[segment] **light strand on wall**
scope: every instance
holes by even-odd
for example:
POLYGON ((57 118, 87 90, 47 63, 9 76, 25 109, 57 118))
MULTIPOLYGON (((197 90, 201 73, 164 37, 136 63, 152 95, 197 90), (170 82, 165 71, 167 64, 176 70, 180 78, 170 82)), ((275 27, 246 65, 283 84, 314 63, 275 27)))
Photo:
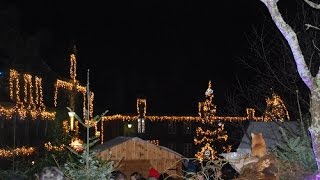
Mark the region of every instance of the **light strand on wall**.
POLYGON ((46 120, 53 120, 55 117, 55 112, 49 112, 45 111, 45 106, 43 102, 42 83, 42 79, 35 76, 35 86, 33 86, 32 75, 28 74, 24 74, 22 75, 24 82, 24 90, 23 94, 24 94, 23 102, 21 102, 20 97, 20 80, 19 82, 20 74, 16 70, 10 69, 10 77, 9 81, 10 87, 10 97, 16 104, 12 107, 6 107, 0 106, 0 115, 8 119, 12 119, 14 114, 17 113, 22 120, 26 118, 29 113, 32 120, 39 118, 46 120), (35 99, 33 96, 33 88, 35 88, 36 94, 35 99), (40 106, 35 105, 40 101, 40 106))
POLYGON ((12 150, 2 149, 0 149, 0 157, 3 158, 7 158, 15 156, 28 156, 33 154, 34 152, 35 154, 35 148, 33 147, 23 147, 25 146, 17 148, 16 148, 12 150))
MULTIPOLYGON (((57 80, 55 84, 54 101, 54 106, 57 107, 58 92, 59 88, 65 89, 66 90, 71 91, 75 88, 76 91, 82 93, 83 95, 83 117, 86 117, 85 113, 86 109, 86 91, 87 91, 85 86, 81 86, 76 78, 77 74, 76 73, 76 69, 77 63, 76 56, 75 54, 71 54, 70 57, 70 74, 71 82, 69 82, 58 79, 57 80)), ((93 107, 94 93, 92 92, 90 92, 90 102, 88 102, 90 107, 89 115, 91 119, 93 116, 93 107)))

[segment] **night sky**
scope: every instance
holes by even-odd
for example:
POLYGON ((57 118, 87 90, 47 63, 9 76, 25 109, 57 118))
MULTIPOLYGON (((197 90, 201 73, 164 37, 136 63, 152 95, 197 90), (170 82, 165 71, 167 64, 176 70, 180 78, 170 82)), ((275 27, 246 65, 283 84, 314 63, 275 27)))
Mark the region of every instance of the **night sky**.
MULTIPOLYGON (((242 81, 253 75, 236 60, 248 54, 248 42, 246 38, 254 26, 259 27, 266 21, 264 16, 269 17, 263 4, 258 0, 226 1, 194 1, 190 0, 168 1, 136 0, 138 1, 54 1, 26 2, 12 3, 18 8, 23 33, 31 35, 39 31, 45 31, 50 35, 49 48, 45 54, 44 59, 50 67, 62 77, 69 77, 69 54, 72 40, 76 43, 78 51, 78 78, 81 82, 86 83, 86 69, 90 68, 91 87, 95 93, 95 114, 99 114, 105 109, 109 109, 111 114, 120 113, 131 113, 136 111, 135 103, 136 97, 147 97, 148 112, 155 114, 197 114, 197 102, 204 99, 204 92, 207 87, 208 80, 212 80, 216 103, 218 107, 224 105, 224 95, 226 91, 232 90, 237 75, 242 81)), ((283 7, 288 7, 286 3, 283 7)))

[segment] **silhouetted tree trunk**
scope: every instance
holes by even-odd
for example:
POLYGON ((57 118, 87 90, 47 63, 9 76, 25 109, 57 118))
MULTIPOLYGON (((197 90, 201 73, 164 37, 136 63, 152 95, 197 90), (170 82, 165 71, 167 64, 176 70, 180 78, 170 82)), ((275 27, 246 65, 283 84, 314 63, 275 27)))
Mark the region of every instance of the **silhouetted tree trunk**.
POLYGON ((278 0, 259 0, 264 3, 268 9, 273 21, 284 37, 288 43, 293 55, 299 75, 305 84, 311 92, 311 97, 310 110, 312 122, 310 128, 309 126, 309 131, 311 135, 312 139, 312 143, 315 155, 315 158, 317 162, 318 170, 320 169, 320 76, 319 69, 314 77, 311 73, 307 65, 303 54, 301 50, 299 42, 296 34, 294 30, 284 20, 278 8, 277 4, 278 0))

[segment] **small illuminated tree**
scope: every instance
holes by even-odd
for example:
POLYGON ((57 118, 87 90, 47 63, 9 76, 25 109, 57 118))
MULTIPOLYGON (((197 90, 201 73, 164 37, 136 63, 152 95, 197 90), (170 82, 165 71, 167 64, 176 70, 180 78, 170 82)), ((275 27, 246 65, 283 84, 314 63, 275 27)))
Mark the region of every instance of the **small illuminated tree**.
POLYGON ((195 156, 199 161, 208 160, 212 160, 217 158, 217 154, 219 154, 223 152, 228 151, 229 147, 226 146, 226 142, 228 138, 227 132, 224 129, 224 125, 222 122, 216 121, 215 117, 216 111, 216 105, 214 105, 213 100, 214 94, 213 96, 213 91, 211 88, 211 81, 209 81, 208 87, 205 93, 206 98, 205 102, 199 102, 199 115, 202 120, 200 124, 196 129, 196 136, 194 139, 194 143, 198 150, 195 156))
POLYGON ((280 97, 280 96, 274 93, 272 93, 272 97, 266 99, 267 106, 263 117, 264 121, 272 121, 277 120, 281 122, 285 121, 283 120, 288 120, 290 119, 289 116, 287 109, 284 103, 280 97))
POLYGON ((103 161, 99 160, 94 152, 90 152, 90 147, 92 146, 100 140, 98 136, 90 137, 90 128, 94 127, 108 111, 108 110, 100 115, 96 116, 92 119, 90 119, 90 103, 89 98, 90 100, 89 77, 89 71, 88 69, 87 78, 87 90, 86 88, 88 102, 85 111, 86 113, 85 120, 82 120, 75 112, 74 114, 72 109, 68 107, 69 114, 75 117, 75 119, 79 121, 86 129, 86 142, 84 145, 82 140, 75 136, 70 144, 71 147, 68 147, 68 149, 79 157, 79 161, 76 163, 69 161, 64 165, 64 169, 67 175, 75 179, 111 179, 111 173, 114 169, 113 168, 113 161, 103 161))

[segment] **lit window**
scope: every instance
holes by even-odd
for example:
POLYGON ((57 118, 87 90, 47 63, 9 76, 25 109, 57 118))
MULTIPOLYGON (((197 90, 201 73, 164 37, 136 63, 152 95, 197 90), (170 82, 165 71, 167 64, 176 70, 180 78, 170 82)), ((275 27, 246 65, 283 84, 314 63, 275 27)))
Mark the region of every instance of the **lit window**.
POLYGON ((192 143, 184 143, 183 153, 185 157, 191 157, 192 155, 192 143))
POLYGON ((168 134, 176 134, 176 122, 175 121, 172 121, 168 122, 168 134))
POLYGON ((191 123, 189 122, 183 122, 183 126, 184 134, 191 134, 191 123))
POLYGON ((145 133, 145 122, 144 118, 138 118, 138 133, 145 133))

